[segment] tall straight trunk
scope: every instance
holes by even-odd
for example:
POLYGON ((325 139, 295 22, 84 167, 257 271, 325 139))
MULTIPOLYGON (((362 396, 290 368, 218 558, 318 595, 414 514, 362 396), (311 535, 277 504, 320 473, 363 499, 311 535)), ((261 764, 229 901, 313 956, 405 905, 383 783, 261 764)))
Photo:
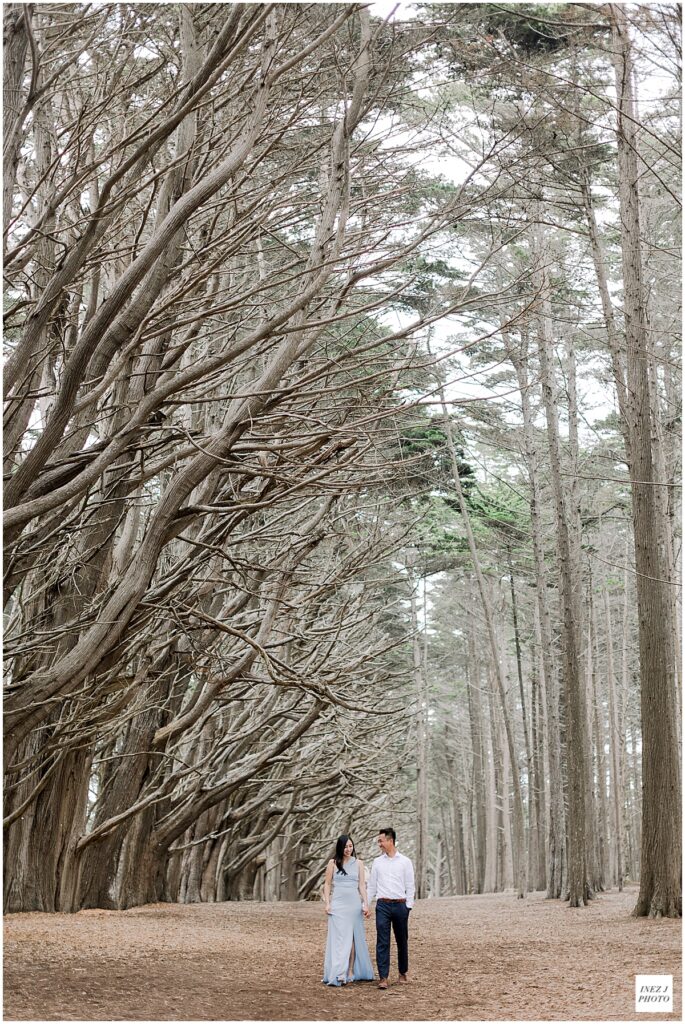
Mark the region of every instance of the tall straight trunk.
POLYGON ((629 788, 630 771, 627 762, 627 727, 629 708, 630 675, 629 658, 629 644, 633 634, 630 628, 630 587, 632 578, 628 571, 631 554, 629 537, 626 538, 624 557, 622 621, 621 640, 621 670, 620 685, 617 695, 617 714, 619 726, 620 746, 620 756, 619 769, 623 782, 622 805, 624 813, 624 839, 626 846, 626 854, 625 869, 627 876, 634 880, 638 879, 638 872, 634 866, 637 862, 632 845, 632 800, 629 788))
MULTIPOLYGON (((531 783, 535 825, 535 839, 537 846, 535 861, 534 887, 536 891, 544 890, 546 886, 545 843, 546 805, 545 783, 543 765, 545 761, 543 737, 544 730, 541 693, 541 659, 534 649, 531 653, 531 739, 533 755, 531 783)), ((539 635, 539 618, 537 606, 535 606, 535 632, 536 642, 539 635)))
POLYGON ((501 891, 503 874, 503 828, 502 815, 503 793, 503 762, 504 758, 501 744, 500 731, 498 727, 496 698, 490 681, 488 687, 488 717, 490 740, 492 755, 492 825, 491 843, 488 854, 490 860, 492 884, 492 891, 501 891))
POLYGON ((590 578, 588 589, 589 598, 588 631, 586 656, 587 662, 587 700, 589 712, 589 733, 593 738, 593 756, 590 760, 590 793, 594 784, 595 796, 594 835, 595 857, 595 879, 594 888, 601 891, 605 888, 606 880, 610 870, 608 850, 609 821, 607 795, 607 780, 604 719, 601 694, 598 682, 599 653, 598 648, 598 635, 595 604, 592 598, 592 583, 590 578))
POLYGON ((638 626, 640 657, 642 747, 642 840, 640 890, 634 916, 681 916, 682 908, 680 883, 681 861, 681 792, 671 598, 667 591, 668 569, 661 556, 656 488, 667 482, 657 480, 653 457, 645 292, 642 275, 640 214, 638 190, 639 169, 638 160, 637 112, 633 92, 633 72, 631 46, 625 9, 612 3, 610 11, 617 94, 617 138, 627 376, 627 414, 631 445, 630 468, 637 582, 638 626))
POLYGON ((627 749, 626 766, 629 783, 630 825, 630 830, 632 854, 632 867, 631 876, 634 880, 640 877, 641 856, 641 817, 640 810, 642 787, 638 741, 639 731, 631 718, 626 726, 626 745, 627 749))
POLYGON ((515 839, 513 828, 511 805, 511 762, 506 737, 506 727, 504 723, 501 708, 495 708, 495 715, 496 727, 500 734, 501 766, 500 823, 500 886, 503 891, 512 888, 515 882, 515 839))
MULTIPOLYGON (((632 446, 629 408, 626 384, 625 354, 616 324, 606 276, 604 254, 597 226, 591 194, 589 174, 584 168, 581 172, 581 186, 591 242, 591 246, 611 355, 613 375, 617 391, 620 415, 619 422, 626 450, 628 465, 632 462, 631 452, 632 446)), ((661 539, 664 569, 667 578, 673 585, 667 592, 671 605, 671 621, 676 679, 680 669, 680 638, 678 628, 677 582, 678 576, 673 553, 673 534, 670 511, 670 488, 663 486, 656 489, 655 502, 661 539)), ((664 449, 664 440, 658 396, 657 366, 650 338, 652 331, 645 331, 645 338, 649 356, 649 369, 650 401, 652 424, 652 443, 657 478, 665 482, 668 478, 664 449)), ((636 204, 639 213, 639 196, 637 180, 635 184, 636 204)), ((647 299, 644 305, 645 327, 647 323, 647 299)))
POLYGON ((523 677, 521 648, 515 583, 513 570, 511 546, 507 545, 508 571, 510 588, 512 615, 512 621, 514 636, 519 694, 521 703, 524 740, 527 768, 530 773, 532 759, 527 716, 523 677))
POLYGON ((568 841, 569 853, 568 876, 568 897, 572 908, 584 905, 592 895, 588 873, 587 816, 588 743, 585 700, 580 668, 580 626, 577 615, 579 601, 577 592, 578 574, 573 565, 573 543, 570 519, 562 477, 561 450, 557 406, 552 366, 553 351, 551 311, 547 273, 542 264, 542 247, 539 227, 533 234, 537 265, 534 275, 542 298, 542 309, 538 321, 538 347, 543 398, 546 416, 556 523, 558 564, 563 634, 563 653, 567 743, 567 761, 569 804, 568 841))
POLYGON ((614 835, 614 854, 616 873, 616 882, 620 892, 623 888, 623 850, 622 852, 624 826, 623 821, 623 775, 621 761, 621 740, 614 670, 613 639, 611 611, 608 589, 604 587, 604 601, 607 654, 607 677, 609 728, 609 743, 611 763, 612 787, 612 804, 614 835))
MULTIPOLYGON (((649 351, 649 386, 652 429, 652 446, 656 479, 665 484, 654 489, 655 509, 657 513, 658 531, 664 578, 671 585, 665 586, 665 594, 670 604, 670 615, 671 637, 675 678, 676 710, 675 719, 678 726, 680 722, 680 703, 678 697, 680 689, 681 646, 679 629, 678 598, 679 578, 674 549, 672 510, 674 487, 665 485, 671 479, 667 465, 659 388, 657 360, 654 351, 653 331, 649 328, 646 332, 646 339, 649 351)), ((677 736, 680 744, 680 733, 678 729, 677 736)))
MULTIPOLYGON (((442 827, 441 835, 443 836, 447 846, 448 854, 445 859, 447 878, 447 883, 450 895, 455 895, 457 891, 455 882, 454 859, 453 851, 455 846, 455 831, 452 818, 446 806, 446 796, 444 792, 443 777, 443 772, 439 770, 436 774, 436 787, 442 827)), ((448 730, 445 723, 444 734, 445 749, 447 749, 448 739, 448 730)))
MULTIPOLYGON (((572 337, 568 333, 565 340, 565 356, 566 388, 568 403, 568 457, 566 464, 568 487, 568 515, 571 558, 570 569, 573 575, 572 593, 575 599, 575 620, 581 659, 584 637, 589 649, 586 656, 590 674, 585 692, 587 756, 586 822, 587 878, 590 892, 604 890, 604 874, 602 864, 603 851, 597 816, 601 809, 601 802, 591 799, 594 783, 591 743, 593 711, 594 671, 592 654, 593 626, 589 621, 584 630, 584 614, 587 603, 593 609, 591 597, 589 602, 583 600, 582 543, 582 528, 580 508, 579 447, 577 380, 575 351, 572 337)), ((566 320, 571 323, 573 311, 567 308, 566 320)), ((587 590, 591 596, 591 578, 587 590)))
POLYGON ((411 611, 413 638, 412 644, 413 658, 413 669, 417 710, 416 715, 417 810, 416 835, 416 897, 423 900, 427 895, 428 851, 428 758, 427 745, 428 741, 426 724, 427 720, 425 675, 419 633, 416 596, 416 584, 412 574, 411 581, 411 611))
POLYGON ((483 892, 495 892, 497 888, 498 832, 498 793, 500 766, 500 755, 498 738, 493 725, 493 696, 490 689, 487 669, 483 668, 481 677, 487 684, 487 705, 484 711, 484 755, 486 774, 485 780, 486 788, 486 841, 483 892))
POLYGON ((466 847, 465 841, 463 818, 461 803, 459 799, 459 788, 454 790, 453 799, 453 807, 455 830, 455 864, 457 879, 458 892, 465 895, 468 891, 466 847))
POLYGON ((528 879, 535 878, 537 871, 536 859, 537 851, 537 839, 535 815, 532 793, 532 778, 534 773, 531 743, 528 725, 527 704, 524 686, 516 590, 513 566, 511 545, 507 544, 507 555, 512 614, 512 622, 515 647, 518 689, 521 706, 521 715, 523 730, 526 765, 527 793, 527 837, 526 846, 528 853, 528 879))
POLYGON ((464 717, 459 716, 456 743, 460 777, 462 782, 457 792, 459 798, 456 805, 460 813, 461 858, 463 865, 461 885, 462 892, 466 894, 474 891, 472 883, 475 869, 474 864, 471 822, 471 806, 473 799, 473 788, 469 779, 467 755, 467 739, 468 727, 464 717))
POLYGON ((515 885, 519 897, 524 897, 527 891, 527 857, 525 847, 524 815, 516 748, 511 720, 508 713, 505 686, 490 596, 487 589, 460 479, 456 449, 443 393, 441 389, 443 420, 452 470, 453 482, 465 530, 484 615, 493 664, 494 673, 504 721, 511 773, 514 801, 513 813, 514 859, 515 885))
POLYGON ((580 178, 580 183, 590 239, 593 261, 602 308, 619 408, 619 425, 626 450, 627 459, 630 463, 630 433, 628 427, 625 370, 625 355, 616 323, 605 267, 605 257, 597 225, 591 191, 589 175, 586 168, 582 168, 580 178))
POLYGON ((472 630, 469 630, 469 659, 466 672, 467 700, 473 760, 473 782, 475 813, 475 879, 474 892, 481 894, 484 890, 487 830, 486 819, 486 776, 485 755, 483 739, 483 723, 480 687, 479 664, 476 654, 475 638, 472 630))
POLYGON ((541 505, 538 471, 539 464, 533 419, 530 403, 528 371, 528 338, 526 333, 522 333, 520 352, 516 350, 505 331, 504 338, 516 373, 520 392, 524 430, 524 459, 530 483, 530 515, 540 635, 541 663, 541 687, 545 691, 546 729, 549 785, 547 853, 547 898, 561 898, 567 872, 566 855, 566 814, 563 790, 562 752, 560 717, 561 697, 553 643, 548 588, 548 574, 546 566, 540 509, 541 505))
POLYGON ((446 763, 448 771, 448 782, 450 791, 449 806, 449 812, 452 825, 453 847, 451 854, 457 894, 464 894, 467 890, 467 880, 463 820, 460 795, 462 788, 463 771, 460 780, 460 771, 455 759, 446 746, 446 763))
POLYGON ((443 855, 443 844, 442 835, 438 833, 436 839, 435 862, 433 872, 433 896, 438 899, 442 893, 441 879, 442 875, 443 855))
POLYGON ((470 894, 475 894, 477 890, 476 859, 476 852, 474 830, 470 827, 467 837, 467 847, 470 869, 467 875, 467 885, 466 892, 470 894))

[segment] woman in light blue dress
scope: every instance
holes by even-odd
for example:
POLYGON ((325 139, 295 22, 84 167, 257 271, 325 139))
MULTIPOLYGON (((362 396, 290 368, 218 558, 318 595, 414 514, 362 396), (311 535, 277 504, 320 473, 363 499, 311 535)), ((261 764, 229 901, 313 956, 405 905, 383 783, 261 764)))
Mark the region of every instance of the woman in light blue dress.
POLYGON ((353 981, 374 980, 373 968, 368 950, 364 928, 364 917, 369 915, 363 862, 356 859, 353 841, 345 834, 338 838, 334 857, 327 866, 324 884, 324 904, 328 919, 328 928, 324 967, 323 982, 328 985, 339 986, 353 981))

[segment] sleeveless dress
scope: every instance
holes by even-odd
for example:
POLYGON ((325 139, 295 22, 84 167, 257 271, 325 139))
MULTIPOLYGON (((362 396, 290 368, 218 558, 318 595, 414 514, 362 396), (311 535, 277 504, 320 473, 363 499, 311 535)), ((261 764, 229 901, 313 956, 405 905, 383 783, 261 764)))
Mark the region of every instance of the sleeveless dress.
POLYGON ((348 981, 373 980, 374 975, 365 935, 361 898, 358 887, 359 867, 357 859, 352 857, 345 866, 346 876, 334 869, 332 898, 330 904, 331 912, 328 916, 328 927, 323 979, 324 984, 338 986, 348 981), (353 943, 354 951, 353 977, 349 980, 349 962, 353 943))

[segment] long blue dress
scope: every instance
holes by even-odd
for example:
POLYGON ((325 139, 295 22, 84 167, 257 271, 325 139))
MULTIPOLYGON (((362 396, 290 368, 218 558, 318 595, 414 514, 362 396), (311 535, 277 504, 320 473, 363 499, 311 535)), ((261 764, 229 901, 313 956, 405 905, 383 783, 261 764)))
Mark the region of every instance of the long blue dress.
POLYGON ((365 936, 361 897, 359 891, 359 866, 356 858, 351 858, 345 866, 346 876, 334 869, 333 890, 328 918, 328 928, 324 967, 323 982, 328 985, 338 986, 348 981, 373 980, 374 974, 365 936), (349 979, 349 963, 353 942, 354 948, 353 976, 349 979))

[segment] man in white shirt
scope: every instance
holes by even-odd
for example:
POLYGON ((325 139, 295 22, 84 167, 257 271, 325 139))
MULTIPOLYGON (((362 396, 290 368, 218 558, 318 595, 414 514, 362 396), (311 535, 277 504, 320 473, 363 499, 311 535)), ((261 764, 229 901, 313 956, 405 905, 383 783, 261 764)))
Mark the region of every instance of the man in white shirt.
POLYGON ((367 889, 369 906, 376 897, 376 926, 377 934, 376 955, 380 989, 387 989, 390 966, 390 929, 394 932, 398 954, 399 982, 405 984, 408 980, 408 921, 415 894, 414 873, 412 861, 396 849, 396 833, 391 827, 379 830, 378 841, 381 855, 374 860, 367 889))

